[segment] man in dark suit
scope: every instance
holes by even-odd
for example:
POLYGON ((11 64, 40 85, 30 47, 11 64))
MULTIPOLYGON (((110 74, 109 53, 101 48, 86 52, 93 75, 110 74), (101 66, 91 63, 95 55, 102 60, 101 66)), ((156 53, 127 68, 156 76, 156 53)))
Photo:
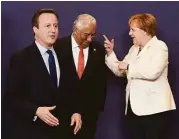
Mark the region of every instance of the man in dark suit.
POLYGON ((78 16, 74 22, 73 31, 72 35, 61 39, 56 41, 55 48, 56 52, 59 57, 59 61, 61 64, 61 77, 62 89, 65 93, 69 95, 69 102, 73 104, 73 103, 77 103, 76 104, 77 109, 81 111, 82 119, 83 124, 81 130, 73 138, 80 139, 93 139, 95 134, 97 121, 100 111, 103 111, 105 101, 106 93, 106 78, 105 55, 105 51, 103 46, 98 43, 94 41, 96 29, 96 21, 94 17, 88 14, 83 14, 78 16))
MULTIPOLYGON (((81 123, 81 116, 73 107, 73 113, 70 113, 68 109, 65 106, 66 97, 60 90, 60 79, 61 73, 59 64, 56 53, 53 48, 53 45, 56 40, 58 36, 58 14, 54 10, 50 9, 39 9, 34 15, 32 19, 32 25, 34 33, 35 41, 33 44, 21 50, 12 56, 10 63, 10 68, 7 79, 7 86, 4 103, 4 111, 11 111, 13 119, 13 133, 9 133, 12 139, 57 139, 63 138, 67 139, 68 132, 70 125, 76 124, 74 134, 80 129, 81 123)), ((68 107, 72 110, 73 105, 68 107)))

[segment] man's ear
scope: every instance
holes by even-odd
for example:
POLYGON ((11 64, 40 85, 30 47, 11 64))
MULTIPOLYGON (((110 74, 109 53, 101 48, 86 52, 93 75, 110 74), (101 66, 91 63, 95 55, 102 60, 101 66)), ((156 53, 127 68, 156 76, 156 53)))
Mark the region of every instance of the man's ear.
POLYGON ((35 26, 33 28, 34 33, 37 33, 38 28, 35 26))
POLYGON ((73 29, 73 34, 76 35, 77 33, 77 28, 75 26, 73 29))

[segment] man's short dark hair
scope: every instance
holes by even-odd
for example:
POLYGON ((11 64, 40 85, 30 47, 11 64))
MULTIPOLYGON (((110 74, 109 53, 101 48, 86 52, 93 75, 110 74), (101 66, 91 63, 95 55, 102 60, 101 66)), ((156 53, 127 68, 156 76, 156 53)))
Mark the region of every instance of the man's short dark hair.
POLYGON ((43 8, 45 9, 40 9, 35 12, 32 18, 32 27, 34 27, 34 26, 38 28, 39 26, 39 16, 44 13, 49 13, 54 14, 57 18, 58 20, 59 18, 58 14, 55 10, 48 8, 50 9, 47 9, 43 8))

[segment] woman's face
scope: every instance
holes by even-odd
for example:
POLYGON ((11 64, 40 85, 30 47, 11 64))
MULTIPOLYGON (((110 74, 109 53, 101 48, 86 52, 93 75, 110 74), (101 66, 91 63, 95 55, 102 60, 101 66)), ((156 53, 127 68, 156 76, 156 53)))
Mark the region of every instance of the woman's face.
POLYGON ((136 21, 132 21, 132 23, 130 25, 130 29, 129 34, 133 40, 134 45, 140 45, 138 46, 142 45, 142 41, 143 41, 146 35, 146 32, 139 28, 139 27, 136 21))

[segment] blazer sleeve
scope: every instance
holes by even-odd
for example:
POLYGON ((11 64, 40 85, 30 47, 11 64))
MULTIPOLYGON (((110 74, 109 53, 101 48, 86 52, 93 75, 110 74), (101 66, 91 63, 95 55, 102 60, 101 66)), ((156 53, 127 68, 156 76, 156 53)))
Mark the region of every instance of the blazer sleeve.
MULTIPOLYGON (((118 63, 120 62, 117 58, 115 52, 114 54, 114 50, 108 57, 106 54, 105 58, 105 62, 109 69, 117 76, 124 77, 125 76, 127 71, 126 70, 124 71, 125 70, 119 71, 118 68, 118 63)), ((127 55, 126 55, 122 61, 128 63, 128 59, 130 55, 133 50, 133 48, 136 46, 132 46, 129 51, 127 55)))
POLYGON ((107 66, 116 76, 121 76, 119 77, 124 76, 123 72, 119 71, 118 68, 118 62, 120 62, 117 58, 115 53, 113 51, 108 57, 106 54, 105 58, 105 62, 107 66))
POLYGON ((141 65, 141 63, 130 64, 129 67, 128 72, 128 76, 129 78, 149 80, 156 80, 161 74, 168 64, 168 49, 165 43, 163 42, 161 42, 154 46, 155 47, 151 54, 150 58, 146 59, 149 61, 143 61, 141 65))
POLYGON ((28 99, 26 92, 27 81, 24 69, 25 65, 23 65, 22 59, 25 58, 18 55, 14 55, 11 59, 10 62, 10 66, 8 74, 7 79, 6 93, 8 102, 14 111, 15 114, 19 114, 17 115, 24 118, 23 119, 26 119, 32 121, 37 110, 38 106, 32 103, 28 99), (25 115, 25 118, 24 117, 25 115))

